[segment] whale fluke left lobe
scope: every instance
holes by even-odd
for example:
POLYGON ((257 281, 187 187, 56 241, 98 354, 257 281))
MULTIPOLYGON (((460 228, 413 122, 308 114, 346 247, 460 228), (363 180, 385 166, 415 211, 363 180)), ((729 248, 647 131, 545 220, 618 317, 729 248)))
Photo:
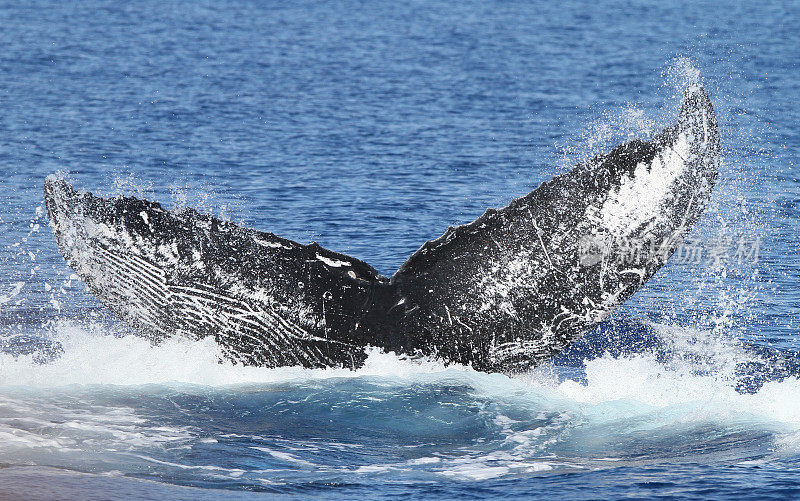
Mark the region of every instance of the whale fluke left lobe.
POLYGON ((100 302, 114 314, 148 336, 158 339, 178 334, 196 338, 213 336, 229 358, 249 365, 272 366, 300 365, 308 367, 359 366, 365 358, 363 347, 378 338, 371 313, 382 310, 372 305, 385 296, 388 280, 363 261, 324 249, 316 244, 304 245, 266 233, 248 229, 189 209, 176 214, 156 203, 131 197, 103 198, 77 191, 65 180, 50 175, 45 181, 44 191, 47 210, 62 254, 100 302))

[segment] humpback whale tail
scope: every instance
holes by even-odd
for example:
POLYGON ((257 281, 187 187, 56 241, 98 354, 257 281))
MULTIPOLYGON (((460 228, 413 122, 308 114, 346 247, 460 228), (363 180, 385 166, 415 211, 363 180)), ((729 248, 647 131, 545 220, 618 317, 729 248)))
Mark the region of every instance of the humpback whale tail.
POLYGON ((247 364, 269 366, 300 365, 308 367, 340 366, 357 367, 365 360, 364 346, 371 345, 401 353, 433 355, 447 362, 469 364, 480 370, 501 371, 523 370, 557 353, 603 319, 639 289, 666 261, 704 210, 716 180, 719 157, 719 136, 713 108, 704 90, 697 83, 687 87, 677 123, 646 141, 633 139, 545 183, 500 210, 489 210, 474 222, 447 230, 441 237, 423 244, 389 280, 361 260, 324 249, 315 243, 304 245, 268 233, 246 228, 188 209, 178 213, 166 210, 157 203, 130 197, 103 198, 75 190, 67 181, 49 175, 43 188, 46 206, 61 253, 101 303, 140 332, 155 339, 180 334, 196 338, 213 336, 229 358, 247 364))

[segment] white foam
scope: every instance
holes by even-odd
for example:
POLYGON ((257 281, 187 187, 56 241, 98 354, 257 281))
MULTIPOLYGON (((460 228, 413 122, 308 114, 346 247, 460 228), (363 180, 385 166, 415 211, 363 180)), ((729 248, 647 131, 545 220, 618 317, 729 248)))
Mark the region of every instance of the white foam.
POLYGON ((468 369, 452 367, 448 369, 434 361, 412 361, 372 349, 365 366, 356 371, 341 368, 307 369, 300 367, 288 367, 272 369, 236 365, 222 360, 222 353, 218 345, 210 338, 195 341, 183 338, 168 339, 155 346, 146 339, 135 335, 115 336, 105 334, 102 327, 96 325, 82 326, 69 322, 61 322, 56 327, 53 336, 64 348, 63 354, 51 362, 41 365, 33 355, 0 354, 0 386, 58 387, 76 384, 80 385, 101 384, 128 386, 150 384, 185 383, 213 386, 259 383, 273 383, 301 379, 349 378, 364 376, 382 376, 403 379, 433 372, 462 372, 468 369))
MULTIPOLYGON (((506 452, 471 457, 469 465, 460 465, 452 459, 432 458, 401 466, 433 468, 451 478, 480 478, 547 469, 538 460, 526 465, 539 449, 562 440, 565 423, 595 426, 616 422, 656 429, 673 426, 683 427, 709 423, 765 431, 775 436, 776 446, 783 454, 800 451, 800 379, 768 382, 754 394, 737 393, 731 369, 743 354, 734 343, 723 343, 712 334, 682 329, 662 329, 662 335, 671 337, 677 355, 665 363, 646 353, 616 358, 607 355, 585 363, 585 380, 560 379, 547 366, 518 377, 482 373, 460 366, 446 367, 432 360, 410 360, 372 349, 364 367, 358 370, 286 368, 271 369, 239 366, 220 361, 220 350, 212 340, 170 339, 154 347, 145 339, 131 335, 117 337, 105 334, 100 326, 81 326, 65 322, 56 327, 54 335, 62 344, 65 353, 47 365, 36 362, 32 356, 0 354, 0 407, 6 415, 35 417, 42 413, 13 407, 28 404, 18 399, 2 399, 4 393, 20 387, 56 388, 68 385, 115 385, 126 386, 179 383, 213 386, 286 383, 335 378, 377 378, 383 384, 406 386, 420 383, 455 382, 471 387, 476 395, 561 417, 544 426, 520 429, 518 421, 498 413, 489 419, 503 431, 506 452), (485 464, 475 470, 476 461, 485 464)), ((72 447, 69 433, 95 435, 111 430, 119 436, 117 442, 131 444, 161 443, 188 438, 183 430, 141 430, 133 412, 120 409, 98 412, 96 422, 63 414, 60 426, 64 440, 38 437, 17 430, 1 429, 6 439, 18 445, 72 447)), ((267 452, 277 458, 298 463, 304 459, 275 450, 267 452)), ((604 461, 612 459, 606 451, 597 456, 604 461)))
MULTIPOLYGON (((723 422, 733 419, 747 419, 755 423, 766 425, 776 431, 800 430, 800 382, 796 378, 767 383, 756 394, 744 394, 737 392, 731 381, 719 378, 714 375, 694 374, 690 367, 672 367, 659 363, 652 355, 638 355, 624 358, 603 357, 586 363, 587 382, 583 384, 568 380, 557 386, 557 393, 569 400, 584 405, 586 410, 608 403, 616 403, 625 410, 625 417, 631 418, 633 413, 644 415, 658 409, 681 408, 681 415, 676 419, 701 422, 707 420, 723 422)), ((605 412, 604 416, 596 415, 598 419, 618 419, 622 417, 611 412, 605 412)))
POLYGON ((311 467, 316 466, 312 463, 285 452, 278 451, 264 447, 251 446, 250 448, 256 450, 270 454, 273 457, 282 461, 298 464, 298 465, 311 467))

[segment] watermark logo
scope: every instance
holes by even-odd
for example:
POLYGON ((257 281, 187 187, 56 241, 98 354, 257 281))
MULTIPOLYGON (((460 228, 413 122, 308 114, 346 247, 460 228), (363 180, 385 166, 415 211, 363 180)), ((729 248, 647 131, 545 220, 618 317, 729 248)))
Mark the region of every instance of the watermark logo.
POLYGON ((604 257, 608 252, 608 247, 604 242, 591 236, 585 236, 580 240, 578 250, 580 264, 585 267, 592 266, 602 261, 604 257))
POLYGON ((737 238, 731 237, 722 237, 707 241, 696 239, 687 239, 676 249, 673 259, 679 262, 696 264, 707 262, 714 266, 719 266, 727 263, 744 264, 757 264, 761 253, 762 241, 761 237, 741 236, 737 238))
POLYGON ((606 259, 620 266, 636 264, 661 254, 663 259, 668 258, 670 249, 675 248, 672 258, 674 262, 693 264, 707 263, 715 267, 727 264, 757 264, 760 258, 762 243, 761 237, 740 236, 736 237, 721 237, 708 240, 696 238, 686 239, 676 247, 674 240, 668 239, 661 241, 650 239, 632 239, 612 242, 601 237, 587 236, 579 240, 578 255, 580 264, 585 267, 593 266, 606 259))

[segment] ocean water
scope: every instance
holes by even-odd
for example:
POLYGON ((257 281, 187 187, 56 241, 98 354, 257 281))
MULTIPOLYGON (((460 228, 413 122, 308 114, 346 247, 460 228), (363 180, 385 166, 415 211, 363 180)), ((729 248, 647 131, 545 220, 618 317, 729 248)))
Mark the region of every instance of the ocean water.
POLYGON ((707 498, 800 498, 800 341, 798 335, 800 253, 799 137, 800 6, 790 2, 412 2, 166 2, 0 2, 0 395, 0 499, 233 499, 270 496, 344 498, 707 498), (718 112, 724 151, 719 181, 711 204, 688 241, 702 250, 700 259, 674 258, 621 311, 551 362, 521 375, 490 374, 372 351, 362 370, 261 369, 221 363, 214 342, 172 339, 155 346, 108 316, 59 256, 42 207, 44 176, 57 171, 97 194, 136 194, 175 207, 192 206, 239 223, 362 258, 389 276, 422 242, 524 194, 572 165, 631 137, 647 137, 676 118, 681 84, 696 77, 705 85, 718 112), (747 260, 733 257, 738 242, 749 246, 747 260))

